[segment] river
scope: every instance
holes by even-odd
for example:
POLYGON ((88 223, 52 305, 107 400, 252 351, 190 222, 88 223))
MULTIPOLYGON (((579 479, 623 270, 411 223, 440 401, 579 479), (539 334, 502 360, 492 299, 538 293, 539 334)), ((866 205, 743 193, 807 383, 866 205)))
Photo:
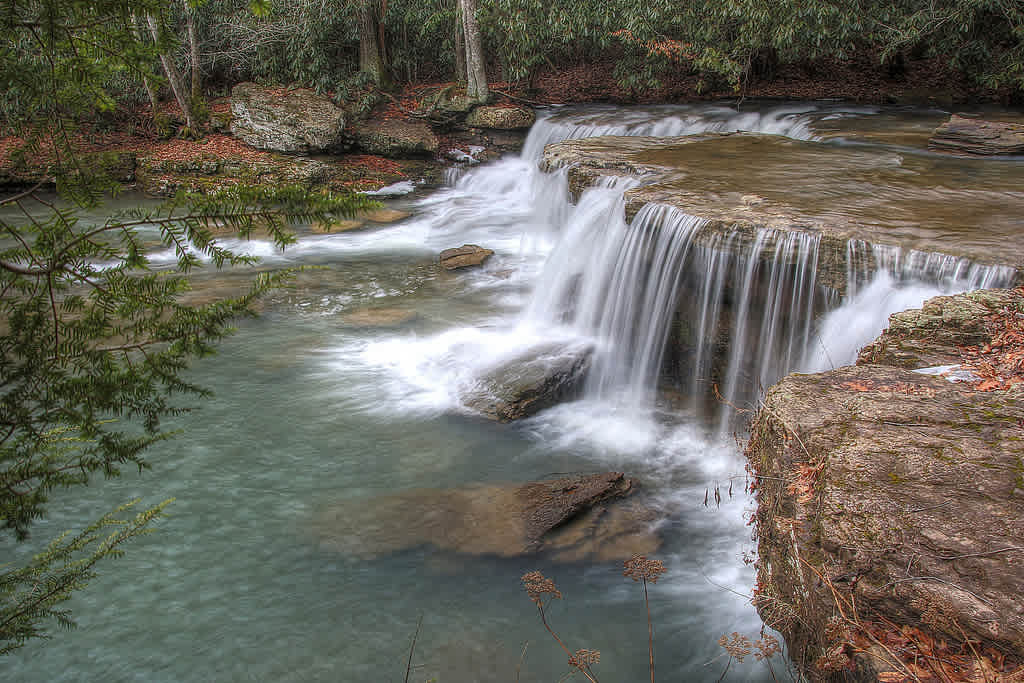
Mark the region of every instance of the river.
MULTIPOLYGON (((731 330, 745 342, 731 346, 729 363, 762 358, 722 378, 729 402, 755 401, 759 386, 785 373, 851 362, 858 346, 882 331, 887 315, 939 293, 1009 283, 1012 271, 935 257, 952 229, 962 183, 992 229, 976 239, 993 246, 1020 229, 1024 161, 954 161, 924 151, 925 134, 942 119, 942 112, 821 105, 752 104, 739 113, 724 106, 565 109, 543 112, 520 155, 453 174, 451 185, 387 202, 413 216, 393 225, 323 236, 300 226, 298 243, 281 253, 263 241, 228 244, 261 256, 266 266, 319 265, 267 300, 261 318, 245 321, 214 357, 197 362, 188 375, 217 393, 197 411, 172 421, 180 436, 149 451, 153 469, 63 493, 34 533, 42 541, 137 495, 150 504, 176 497, 159 532, 134 543, 124 558, 102 565, 99 577, 69 604, 80 628, 29 644, 4 663, 11 681, 401 681, 420 618, 410 682, 556 681, 567 671, 564 654, 544 630, 519 578, 535 568, 554 580, 564 596, 549 608, 550 623, 571 648, 600 649, 599 679, 634 682, 648 677, 647 624, 641 587, 622 575, 621 561, 560 561, 549 556, 507 557, 454 553, 403 538, 402 530, 425 511, 381 506, 377 521, 401 546, 382 553, 346 538, 359 530, 323 528, 323 510, 351 504, 370 511, 388 494, 613 470, 635 476, 656 511, 665 575, 650 590, 658 680, 717 681, 728 660, 716 641, 735 631, 757 640, 762 624, 748 598, 754 582, 749 496, 733 413, 684 396, 707 391, 697 369, 690 385, 657 391, 673 302, 688 295, 705 326, 725 317, 721 282, 734 281, 736 293, 752 289, 753 259, 685 241, 698 224, 684 214, 639 215, 632 228, 623 220, 621 192, 633 182, 605 183, 571 204, 564 172, 543 174, 536 167, 545 143, 603 134, 672 135, 705 131, 742 130, 771 134, 771 158, 745 157, 732 174, 737 147, 676 160, 702 191, 726 193, 749 172, 750 191, 771 197, 792 185, 821 214, 824 195, 846 181, 851 210, 883 234, 888 214, 905 247, 851 243, 850 251, 884 266, 837 296, 800 270, 817 257, 813 238, 790 240, 786 269, 761 268, 783 316, 731 294, 731 330), (462 407, 462 397, 484 370, 527 348, 551 342, 595 345, 595 366, 582 398, 511 425, 482 420, 462 407), (921 203, 950 194, 939 226, 916 225, 905 193, 890 198, 864 189, 867 182, 886 184, 894 174, 913 174, 921 203), (438 251, 465 243, 481 244, 497 253, 481 270, 447 273, 435 267, 438 251), (348 316, 365 309, 399 309, 399 323, 375 327, 348 316), (657 239, 635 231, 638 221, 658 221, 657 239), (845 172, 821 173, 829 154, 845 172), (641 270, 631 269, 628 256, 647 253, 641 270), (777 156, 786 145, 797 149, 789 165, 777 156)), ((752 658, 731 665, 728 680, 771 681, 769 669, 752 658)), ((216 291, 233 276, 202 273, 200 291, 216 291)), ((842 211, 844 193, 837 194, 826 209, 842 211)))

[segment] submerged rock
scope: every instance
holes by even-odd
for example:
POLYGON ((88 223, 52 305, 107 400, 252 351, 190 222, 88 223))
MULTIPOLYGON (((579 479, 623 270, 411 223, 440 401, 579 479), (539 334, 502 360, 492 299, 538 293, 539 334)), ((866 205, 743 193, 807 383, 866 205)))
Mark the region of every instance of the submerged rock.
POLYGON ((443 250, 440 254, 439 258, 439 262, 442 268, 446 270, 453 270, 482 265, 488 259, 494 254, 493 250, 483 248, 477 245, 469 244, 465 244, 460 247, 443 250))
POLYGON ((311 227, 312 232, 319 234, 327 234, 352 231, 367 227, 363 220, 355 219, 346 219, 327 222, 316 222, 311 227))
POLYGON ((953 644, 968 639, 1000 649, 1009 662, 1024 663, 1024 605, 1019 598, 1024 581, 1024 393, 1019 385, 1006 391, 983 391, 903 368, 958 360, 957 345, 989 343, 984 321, 992 308, 1014 299, 1012 310, 1024 310, 1024 295, 998 290, 931 299, 922 310, 892 315, 890 329, 862 354, 860 363, 877 360, 902 366, 864 364, 812 375, 790 375, 770 389, 753 423, 747 454, 757 488, 758 583, 757 608, 765 622, 785 635, 791 657, 816 679, 848 679, 847 665, 854 667, 854 680, 875 680, 877 672, 899 668, 862 655, 864 632, 912 627, 953 644), (841 609, 850 621, 836 620, 841 609))
POLYGON ((307 89, 298 89, 285 92, 264 88, 254 83, 237 84, 232 90, 232 133, 248 144, 260 149, 292 153, 307 153, 325 151, 342 145, 345 122, 344 111, 326 97, 307 89))
POLYGON ((342 316, 342 321, 349 326, 366 328, 373 327, 400 327, 418 318, 418 312, 409 309, 390 307, 378 307, 361 309, 342 316))
POLYGON ((536 120, 536 116, 532 110, 520 107, 485 106, 474 108, 465 121, 468 127, 507 130, 529 129, 536 120))
POLYGON ((523 484, 483 484, 448 490, 418 489, 373 498, 349 501, 327 508, 314 520, 313 531, 325 547, 368 558, 426 545, 463 554, 511 557, 551 551, 562 561, 627 559, 635 548, 640 552, 655 552, 661 543, 650 528, 653 514, 648 508, 622 501, 637 490, 634 481, 615 471, 598 474, 523 484))
POLYGON ((375 223, 393 223, 409 217, 411 213, 395 209, 382 208, 364 213, 362 216, 368 220, 375 223))
POLYGON ((1024 123, 1015 123, 991 121, 954 115, 936 130, 929 142, 929 148, 939 151, 961 154, 986 156, 1001 155, 1024 155, 1024 123))
POLYGON ((489 418, 504 421, 520 419, 537 413, 571 397, 577 392, 589 369, 594 347, 580 345, 569 347, 553 343, 529 349, 491 369, 478 379, 474 388, 463 397, 463 404, 489 418))

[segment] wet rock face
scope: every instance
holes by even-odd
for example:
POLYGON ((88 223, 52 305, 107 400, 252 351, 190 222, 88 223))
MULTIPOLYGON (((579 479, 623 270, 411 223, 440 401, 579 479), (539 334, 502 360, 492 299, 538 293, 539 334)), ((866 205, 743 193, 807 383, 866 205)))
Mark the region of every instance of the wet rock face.
POLYGON ((655 552, 661 543, 650 529, 654 515, 652 511, 627 499, 636 492, 635 483, 621 473, 611 472, 523 484, 483 484, 448 490, 418 489, 373 498, 343 502, 325 509, 313 522, 313 532, 325 547, 367 558, 425 545, 462 554, 513 557, 548 551, 561 561, 607 561, 627 558, 636 552, 655 552))
POLYGON ((369 121, 358 126, 355 133, 356 142, 359 148, 368 153, 394 158, 429 156, 436 154, 439 148, 438 138, 427 124, 420 121, 381 120, 383 121, 369 121))
POLYGON ((789 376, 770 389, 752 426, 746 457, 757 477, 758 610, 765 622, 784 633, 791 655, 812 679, 839 679, 849 674, 828 664, 853 660, 855 680, 875 680, 876 672, 895 669, 856 653, 835 627, 839 606, 849 615, 853 604, 863 624, 910 626, 953 644, 969 638, 999 649, 1010 662, 1024 663, 1024 543, 1024 392, 1019 385, 1007 391, 983 391, 904 368, 958 362, 957 346, 990 342, 984 319, 998 304, 1024 305, 1020 292, 994 291, 931 299, 922 309, 893 315, 889 330, 861 355, 860 365, 818 374, 789 376), (865 364, 872 359, 903 366, 865 364))
POLYGON ((589 369, 594 349, 589 346, 576 346, 567 348, 557 343, 532 348, 503 362, 479 378, 474 388, 463 396, 465 406, 489 418, 505 422, 525 418, 571 397, 578 391, 589 369))
POLYGON ((537 118, 532 110, 518 107, 481 106, 474 109, 466 119, 466 125, 470 127, 504 130, 514 130, 529 129, 537 118))
POLYGON ((495 253, 493 250, 483 248, 477 245, 469 244, 465 244, 460 247, 443 250, 440 254, 439 259, 440 266, 446 270, 453 270, 471 267, 480 266, 495 253))
POLYGON ((232 88, 232 133, 249 145, 260 149, 290 153, 312 153, 326 151, 340 147, 343 143, 344 111, 327 98, 307 89, 298 89, 281 95, 253 83, 241 83, 232 88))
POLYGON ((949 121, 940 126, 929 141, 929 147, 934 150, 958 154, 981 156, 1008 155, 1024 155, 1024 123, 1010 123, 963 117, 953 114, 949 121))

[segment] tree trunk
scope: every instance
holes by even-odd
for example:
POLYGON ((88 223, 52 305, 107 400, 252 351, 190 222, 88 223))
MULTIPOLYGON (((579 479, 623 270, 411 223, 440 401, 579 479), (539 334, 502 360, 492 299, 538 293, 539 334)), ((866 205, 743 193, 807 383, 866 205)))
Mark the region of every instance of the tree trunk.
POLYGON ((187 33, 189 45, 191 73, 191 98, 193 102, 197 102, 202 97, 199 47, 195 25, 195 9, 189 6, 188 0, 184 0, 187 33))
MULTIPOLYGON (((150 101, 152 114, 155 117, 158 111, 158 97, 150 79, 145 74, 142 77, 143 84, 150 101)), ((143 42, 143 34, 139 27, 138 20, 133 13, 130 18, 130 25, 131 31, 136 41, 141 45, 143 42)))
POLYGON ((467 77, 467 84, 466 93, 470 99, 479 102, 486 102, 489 98, 481 36, 476 16, 476 0, 459 0, 463 23, 465 38, 467 77))
POLYGON ((465 31, 462 19, 461 4, 460 0, 456 5, 456 13, 455 48, 455 81, 460 84, 465 85, 467 81, 467 75, 465 45, 465 31))
MULTIPOLYGON (((186 95, 182 78, 170 56, 164 52, 160 52, 159 57, 171 88, 177 102, 186 120, 186 127, 193 133, 198 131, 191 103, 186 95)), ((159 30, 157 22, 152 14, 147 14, 147 20, 150 31, 154 41, 159 45, 159 30)))
POLYGON ((358 0, 357 10, 360 39, 360 71, 369 73, 377 85, 385 85, 387 80, 379 37, 379 18, 377 14, 375 0, 358 0))

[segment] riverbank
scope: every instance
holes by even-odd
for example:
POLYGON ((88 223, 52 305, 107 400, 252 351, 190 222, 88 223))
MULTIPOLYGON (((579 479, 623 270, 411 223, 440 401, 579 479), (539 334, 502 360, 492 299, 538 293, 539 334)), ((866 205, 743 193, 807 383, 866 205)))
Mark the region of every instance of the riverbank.
POLYGON ((1019 529, 1024 528, 1024 375, 1021 318, 1024 307, 1024 289, 979 291, 928 300, 922 308, 892 315, 888 329, 861 353, 856 365, 817 374, 788 376, 769 390, 755 418, 746 451, 757 497, 758 579, 755 602, 766 623, 784 634, 791 656, 813 680, 1017 680, 1024 670, 1024 614, 1018 595, 1024 578, 1019 529))
MULTIPOLYGON (((445 168, 457 163, 487 161, 519 147, 525 131, 466 124, 471 107, 458 105, 453 83, 415 83, 392 93, 360 92, 339 105, 346 115, 344 143, 327 150, 289 154, 244 142, 233 132, 233 105, 230 93, 208 100, 209 117, 203 135, 197 140, 177 139, 173 133, 182 122, 180 112, 168 101, 155 113, 145 106, 132 110, 122 109, 80 126, 68 134, 85 170, 110 174, 121 183, 154 196, 170 196, 179 190, 198 191, 236 182, 296 183, 336 190, 371 191, 405 180, 430 186, 440 183, 445 168), (369 141, 363 130, 371 130, 389 126, 412 127, 432 140, 418 148, 391 151, 369 141)), ((981 90, 937 59, 905 60, 897 70, 854 55, 847 61, 825 60, 777 68, 767 77, 749 79, 739 93, 710 84, 682 68, 639 90, 623 86, 615 74, 615 59, 540 68, 530 83, 492 83, 492 103, 500 108, 520 109, 542 106, 596 103, 635 104, 705 102, 719 100, 832 100, 871 104, 952 108, 1006 99, 998 92, 981 90)), ((44 131, 41 142, 30 150, 19 136, 0 136, 0 186, 30 186, 45 178, 54 153, 47 136, 59 131, 44 131)), ((270 98, 285 102, 302 88, 264 88, 270 98)))

